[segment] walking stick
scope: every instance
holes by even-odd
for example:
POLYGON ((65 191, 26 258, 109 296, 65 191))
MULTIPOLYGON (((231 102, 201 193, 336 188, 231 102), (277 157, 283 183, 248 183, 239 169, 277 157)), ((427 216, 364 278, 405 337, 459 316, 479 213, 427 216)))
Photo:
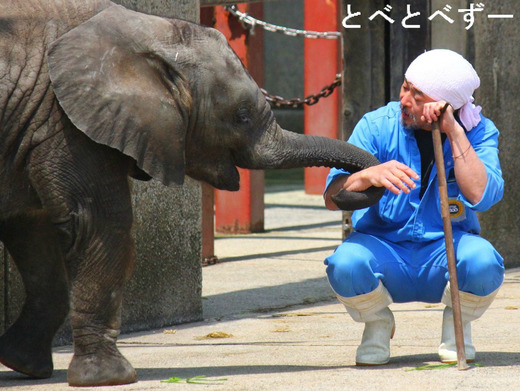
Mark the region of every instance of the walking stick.
MULTIPOLYGON (((452 232, 447 191, 447 187, 440 129, 440 117, 437 122, 433 122, 432 132, 435 160, 437 168, 438 183, 439 189, 441 210, 447 257, 451 295, 456 343, 458 370, 465 370, 469 368, 466 361, 460 304, 457 274, 452 232)), ((443 109, 442 112, 447 108, 447 104, 443 109)))

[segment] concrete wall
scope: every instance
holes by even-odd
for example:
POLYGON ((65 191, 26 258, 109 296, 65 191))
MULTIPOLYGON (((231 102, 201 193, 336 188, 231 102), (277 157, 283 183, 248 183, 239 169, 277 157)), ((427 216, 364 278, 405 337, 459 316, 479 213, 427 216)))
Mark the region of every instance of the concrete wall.
POLYGON ((186 184, 181 188, 174 189, 168 188, 157 182, 146 183, 133 181, 134 233, 136 239, 137 261, 133 276, 125 290, 122 317, 122 331, 132 331, 156 328, 173 324, 199 320, 202 318, 202 307, 201 290, 202 286, 201 263, 201 192, 199 183, 186 178, 186 184))
POLYGON ((516 158, 516 152, 520 150, 520 135, 518 127, 518 115, 520 104, 520 96, 518 92, 520 84, 520 26, 518 22, 520 15, 520 3, 516 0, 502 0, 498 2, 485 2, 485 14, 514 14, 514 19, 496 19, 480 18, 472 29, 470 39, 474 57, 474 63, 481 80, 481 85, 475 96, 476 102, 483 107, 483 114, 492 119, 500 131, 500 157, 505 183, 505 194, 502 202, 480 217, 484 234, 504 257, 507 267, 520 266, 520 214, 518 208, 518 198, 520 194, 520 185, 515 176, 520 169, 519 159, 516 158))
MULTIPOLYGON (((455 10, 468 8, 467 7, 468 0, 453 0, 448 3, 452 6, 452 10, 448 15, 454 19, 454 23, 450 24, 440 17, 434 19, 430 22, 431 28, 431 48, 441 48, 454 50, 467 58, 470 51, 467 46, 471 39, 469 38, 472 33, 465 29, 466 24, 458 14, 455 19, 455 10)), ((442 10, 446 5, 446 0, 431 0, 431 10, 442 10)))
MULTIPOLYGON (((201 280, 201 192, 199 183, 187 178, 185 186, 177 188, 167 188, 156 181, 146 182, 133 181, 134 235, 136 239, 137 259, 134 275, 125 290, 123 309, 123 332, 154 328, 178 323, 198 320, 202 319, 201 280)), ((24 294, 20 278, 12 261, 8 261, 0 249, 0 283, 0 299, 0 333, 15 319, 23 301, 24 294)), ((198 1, 190 0, 163 1, 157 0, 122 0, 117 2, 136 10, 161 16, 177 17, 198 22, 199 12, 198 1)), ((70 341, 70 328, 66 324, 56 338, 57 344, 70 341)))

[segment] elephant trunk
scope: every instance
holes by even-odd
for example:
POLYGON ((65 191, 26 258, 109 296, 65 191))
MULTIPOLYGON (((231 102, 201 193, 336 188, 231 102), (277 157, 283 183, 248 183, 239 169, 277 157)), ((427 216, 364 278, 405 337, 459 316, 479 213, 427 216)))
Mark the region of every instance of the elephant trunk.
MULTIPOLYGON (((265 139, 255 145, 252 153, 248 153, 245 160, 240 159, 239 167, 253 169, 283 169, 299 167, 310 167, 315 166, 340 168, 352 173, 380 163, 373 155, 353 145, 346 142, 325 137, 304 135, 285 130, 274 123, 272 132, 266 133, 265 139)), ((343 190, 336 195, 334 200, 340 209, 349 210, 359 209, 370 206, 379 200, 384 192, 384 188, 376 188, 372 187, 363 192, 347 192, 343 190)))

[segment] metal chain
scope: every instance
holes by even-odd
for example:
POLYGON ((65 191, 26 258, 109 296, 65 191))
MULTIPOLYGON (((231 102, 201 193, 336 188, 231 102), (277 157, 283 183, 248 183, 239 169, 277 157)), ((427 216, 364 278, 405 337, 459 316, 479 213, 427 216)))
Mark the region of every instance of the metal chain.
POLYGON ((333 92, 341 83, 341 74, 337 74, 335 80, 330 84, 321 89, 319 93, 310 95, 304 98, 298 98, 286 99, 280 96, 273 95, 268 93, 265 89, 260 89, 265 96, 267 101, 268 101, 273 105, 278 108, 285 107, 298 108, 304 105, 313 105, 317 103, 322 98, 330 96, 333 92))
POLYGON ((289 36, 302 36, 306 38, 317 39, 317 38, 334 39, 338 39, 341 37, 341 33, 337 31, 327 32, 321 32, 301 30, 275 25, 255 18, 246 13, 239 11, 236 5, 229 5, 224 8, 240 20, 244 24, 251 26, 250 29, 253 30, 256 26, 260 26, 266 31, 282 33, 289 36))
MULTIPOLYGON (((254 31, 255 26, 259 25, 265 30, 272 32, 282 33, 289 36, 300 36, 313 39, 321 38, 330 39, 336 39, 341 38, 341 33, 336 31, 330 32, 319 32, 294 29, 276 25, 254 18, 248 14, 239 11, 236 5, 231 5, 224 8, 240 20, 245 25, 249 25, 251 31, 254 31)), ((298 98, 286 99, 280 96, 270 94, 265 89, 261 89, 267 100, 274 106, 279 108, 283 107, 298 108, 304 105, 315 105, 323 97, 328 97, 333 93, 334 89, 341 85, 341 74, 337 74, 334 81, 330 84, 321 89, 320 93, 310 95, 304 98, 298 98)))

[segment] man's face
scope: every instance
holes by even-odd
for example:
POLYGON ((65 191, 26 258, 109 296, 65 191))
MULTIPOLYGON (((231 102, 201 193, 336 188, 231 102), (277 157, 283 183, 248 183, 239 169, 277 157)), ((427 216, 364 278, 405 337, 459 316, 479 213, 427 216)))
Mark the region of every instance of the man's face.
POLYGON ((401 87, 400 93, 401 113, 401 120, 404 127, 411 129, 419 129, 430 130, 431 127, 426 121, 420 120, 423 113, 423 107, 425 103, 434 102, 434 100, 415 87, 412 83, 405 79, 401 87))

